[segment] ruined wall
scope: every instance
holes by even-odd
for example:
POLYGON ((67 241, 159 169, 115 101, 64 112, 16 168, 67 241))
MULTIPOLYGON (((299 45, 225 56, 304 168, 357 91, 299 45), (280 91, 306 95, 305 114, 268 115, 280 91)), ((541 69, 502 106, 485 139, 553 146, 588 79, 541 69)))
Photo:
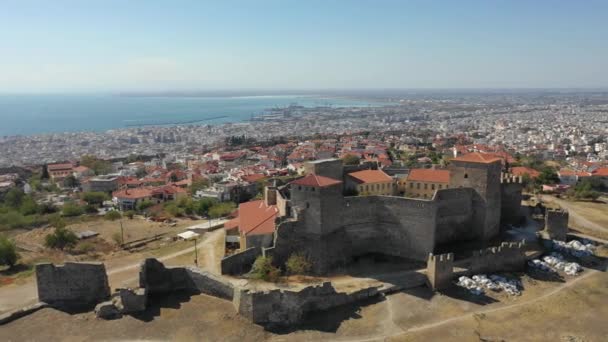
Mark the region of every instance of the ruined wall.
POLYGON ((443 254, 437 255, 429 254, 427 261, 427 276, 429 287, 433 290, 441 290, 451 286, 453 275, 454 256, 452 252, 447 254, 443 254))
POLYGON ((501 177, 501 223, 518 224, 521 220, 523 216, 521 203, 522 201, 522 194, 523 186, 521 178, 510 175, 503 175, 501 177))
POLYGON ((475 235, 476 233, 471 227, 473 223, 473 214, 474 210, 473 206, 474 190, 470 188, 455 188, 447 189, 437 190, 433 199, 437 204, 437 211, 435 239, 436 244, 445 244, 451 242, 469 240, 480 237, 475 235))
POLYGON ((567 238, 569 214, 567 210, 559 209, 547 209, 545 213, 545 231, 550 239, 562 241, 566 241, 567 238))
POLYGON ((190 291, 203 293, 226 299, 232 299, 234 290, 232 284, 226 279, 221 276, 215 275, 197 268, 189 267, 166 267, 156 259, 150 258, 141 263, 139 278, 140 287, 146 289, 147 295, 164 294, 176 291, 190 291))
POLYGON ((39 300, 57 307, 63 307, 80 306, 84 307, 93 305, 105 300, 110 297, 110 290, 104 264, 102 263, 85 263, 67 262, 63 265, 54 265, 49 263, 37 264, 35 268, 39 300))
POLYGON ((262 253, 260 248, 253 247, 241 252, 237 253, 224 257, 221 261, 221 274, 237 275, 246 273, 250 271, 253 264, 256 258, 262 253))
POLYGON ((248 290, 241 290, 236 292, 233 299, 233 303, 239 314, 257 324, 268 325, 290 325, 300 323, 307 313, 326 310, 338 306, 377 296, 379 292, 377 287, 366 288, 352 293, 337 292, 329 281, 320 286, 310 286, 298 291, 279 290, 279 289, 261 292, 252 292, 248 290))
POLYGON ((475 274, 502 271, 520 271, 524 269, 526 264, 525 251, 525 242, 518 243, 512 242, 504 242, 498 247, 493 247, 472 252, 474 253, 470 260, 470 266, 469 271, 471 274, 475 274))

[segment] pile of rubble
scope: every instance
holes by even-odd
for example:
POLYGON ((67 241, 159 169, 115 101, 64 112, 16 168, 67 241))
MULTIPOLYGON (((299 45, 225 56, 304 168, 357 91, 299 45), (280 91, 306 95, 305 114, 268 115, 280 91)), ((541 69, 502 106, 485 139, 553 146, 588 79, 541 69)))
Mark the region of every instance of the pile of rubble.
POLYGON ((583 241, 583 243, 577 240, 572 240, 566 243, 566 242, 559 241, 553 240, 553 249, 559 252, 565 253, 577 257, 584 257, 592 255, 595 248, 595 246, 587 241, 583 241))
POLYGON ((553 252, 551 255, 543 257, 542 260, 536 259, 532 260, 528 263, 531 267, 547 272, 554 273, 558 271, 561 271, 567 274, 567 275, 574 276, 583 271, 582 267, 578 263, 574 262, 570 262, 564 261, 564 258, 561 254, 553 252))
POLYGON ((143 311, 146 309, 147 301, 147 294, 146 289, 142 288, 132 289, 126 288, 122 288, 116 290, 109 301, 103 302, 99 304, 95 307, 95 312, 97 317, 105 319, 114 319, 122 317, 123 314, 135 313, 143 311))
POLYGON ((468 289, 472 294, 479 295, 484 293, 484 289, 488 289, 497 292, 504 291, 510 295, 520 295, 522 286, 520 281, 496 275, 491 275, 488 277, 484 274, 471 276, 471 278, 464 276, 459 277, 457 285, 468 289))

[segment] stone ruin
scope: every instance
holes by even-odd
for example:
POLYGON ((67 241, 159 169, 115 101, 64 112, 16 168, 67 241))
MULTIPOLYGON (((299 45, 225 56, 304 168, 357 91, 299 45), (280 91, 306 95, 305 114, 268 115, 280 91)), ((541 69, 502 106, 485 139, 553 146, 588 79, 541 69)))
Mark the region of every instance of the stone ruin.
POLYGON ((39 300, 59 309, 84 308, 92 306, 110 297, 110 290, 104 264, 102 263, 89 263, 67 262, 63 265, 54 265, 50 263, 37 264, 35 267, 36 278, 39 300))

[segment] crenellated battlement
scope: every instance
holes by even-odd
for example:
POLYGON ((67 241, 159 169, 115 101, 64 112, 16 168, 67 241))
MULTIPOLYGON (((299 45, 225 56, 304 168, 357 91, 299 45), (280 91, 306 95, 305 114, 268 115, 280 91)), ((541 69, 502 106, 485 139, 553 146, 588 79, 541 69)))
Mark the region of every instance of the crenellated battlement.
POLYGON ((501 172, 500 179, 500 183, 503 184, 522 184, 523 180, 522 176, 517 176, 510 173, 507 173, 501 172))

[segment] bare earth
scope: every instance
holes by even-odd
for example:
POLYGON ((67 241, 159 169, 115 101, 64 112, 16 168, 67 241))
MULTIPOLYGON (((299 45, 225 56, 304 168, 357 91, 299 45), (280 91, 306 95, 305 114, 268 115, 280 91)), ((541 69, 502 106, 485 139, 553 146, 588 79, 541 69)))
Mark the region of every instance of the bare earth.
POLYGON ((605 341, 608 331, 605 319, 608 314, 608 276, 605 272, 587 270, 579 276, 561 281, 540 280, 530 275, 520 275, 525 288, 521 297, 510 297, 505 294, 493 294, 489 297, 476 297, 456 287, 443 294, 434 294, 423 287, 391 295, 378 301, 340 308, 321 314, 315 314, 304 326, 285 331, 268 331, 243 319, 236 314, 230 302, 203 295, 176 295, 156 301, 146 313, 136 317, 127 316, 119 320, 105 321, 96 319, 91 312, 71 315, 51 309, 45 309, 0 328, 0 340, 13 341, 31 341, 148 340, 198 341, 302 341, 323 340, 346 341, 502 341, 605 341))

